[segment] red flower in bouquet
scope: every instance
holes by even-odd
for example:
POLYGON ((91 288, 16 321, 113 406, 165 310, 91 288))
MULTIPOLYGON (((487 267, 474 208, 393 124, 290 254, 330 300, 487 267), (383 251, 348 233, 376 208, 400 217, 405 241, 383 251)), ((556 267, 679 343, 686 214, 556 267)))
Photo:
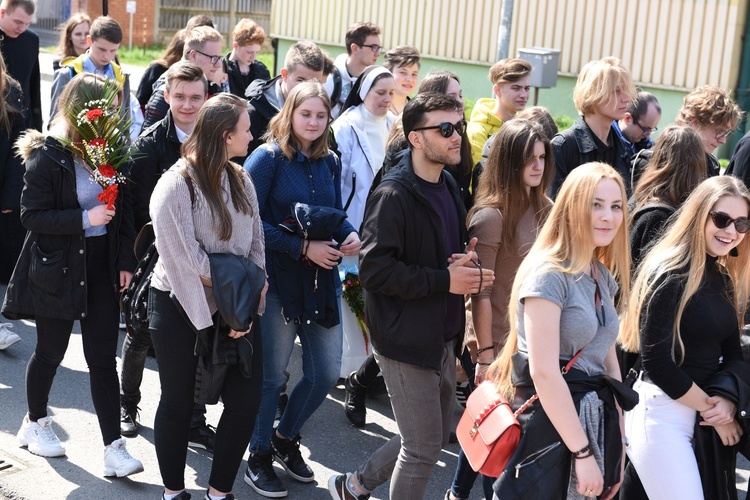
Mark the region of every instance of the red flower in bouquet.
POLYGON ((114 210, 114 204, 118 195, 118 183, 113 183, 106 187, 103 192, 98 195, 98 199, 99 201, 107 204, 107 209, 114 210))
POLYGON ((86 114, 86 118, 90 121, 92 121, 100 117, 104 114, 103 110, 98 108, 97 108, 89 110, 86 114))
POLYGON ((103 164, 98 167, 98 170, 101 175, 107 178, 111 178, 115 176, 116 172, 113 166, 108 164, 103 164))
POLYGON ((106 147, 107 143, 108 142, 104 139, 100 138, 97 138, 90 140, 88 144, 93 147, 106 147))

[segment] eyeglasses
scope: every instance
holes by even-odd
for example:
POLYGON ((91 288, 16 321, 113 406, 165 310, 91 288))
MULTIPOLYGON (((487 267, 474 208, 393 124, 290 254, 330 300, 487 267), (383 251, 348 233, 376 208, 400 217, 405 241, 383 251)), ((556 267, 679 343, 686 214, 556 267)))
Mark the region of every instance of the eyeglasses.
POLYGON ((455 130, 459 135, 463 135, 466 127, 466 123, 463 119, 453 124, 448 122, 444 122, 437 125, 421 127, 413 129, 415 131, 428 130, 435 129, 439 130, 440 135, 445 138, 450 138, 453 134, 455 130))
POLYGON ((741 217, 734 219, 724 212, 715 212, 711 211, 710 215, 715 226, 719 229, 727 228, 730 224, 734 223, 736 231, 740 233, 746 233, 750 228, 750 218, 746 217, 741 217))
POLYGON ((375 44, 364 44, 360 46, 363 47, 367 47, 371 49, 374 53, 379 53, 383 50, 383 46, 375 44))
POLYGON ((654 132, 658 131, 658 127, 648 128, 644 128, 638 121, 634 119, 634 123, 641 129, 643 134, 647 136, 654 132))
POLYGON ((222 57, 223 56, 217 55, 213 55, 207 54, 196 49, 192 49, 196 52, 209 58, 210 59, 210 63, 213 65, 217 64, 222 57))
POLYGON ((715 130, 715 139, 718 140, 725 138, 730 134, 731 134, 733 130, 729 129, 730 130, 720 131, 720 132, 715 130))

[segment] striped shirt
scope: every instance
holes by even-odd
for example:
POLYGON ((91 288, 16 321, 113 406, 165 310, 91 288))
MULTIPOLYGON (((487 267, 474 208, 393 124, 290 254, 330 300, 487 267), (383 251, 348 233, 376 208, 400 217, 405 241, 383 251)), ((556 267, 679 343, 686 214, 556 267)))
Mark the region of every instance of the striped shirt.
POLYGON ((156 289, 174 294, 197 330, 213 325, 212 315, 217 309, 211 288, 203 286, 201 279, 210 280, 210 270, 208 253, 227 253, 246 256, 258 266, 265 269, 264 235, 254 186, 247 173, 242 172, 248 197, 251 203, 251 215, 236 211, 231 201, 229 184, 226 172, 222 174, 222 185, 227 206, 232 218, 233 228, 231 239, 224 241, 219 239, 209 206, 198 185, 194 183, 195 201, 191 203, 190 191, 185 179, 180 172, 184 167, 181 160, 161 176, 152 194, 149 207, 160 257, 156 265, 151 284, 156 289))

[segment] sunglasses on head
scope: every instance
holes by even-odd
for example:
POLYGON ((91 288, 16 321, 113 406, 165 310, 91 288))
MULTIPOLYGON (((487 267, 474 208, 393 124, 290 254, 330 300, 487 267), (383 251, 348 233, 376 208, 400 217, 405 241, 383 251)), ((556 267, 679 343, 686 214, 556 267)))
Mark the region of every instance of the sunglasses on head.
POLYGON ((465 132, 466 123, 464 120, 460 120, 460 121, 454 124, 448 122, 444 122, 437 125, 421 127, 413 129, 415 131, 428 130, 435 129, 439 130, 440 135, 445 138, 449 138, 453 135, 454 131, 461 135, 465 132))
POLYGON ((746 233, 750 228, 750 218, 746 217, 741 217, 734 219, 724 212, 715 212, 711 211, 710 215, 715 226, 719 229, 727 228, 730 224, 734 223, 736 231, 740 233, 746 233))

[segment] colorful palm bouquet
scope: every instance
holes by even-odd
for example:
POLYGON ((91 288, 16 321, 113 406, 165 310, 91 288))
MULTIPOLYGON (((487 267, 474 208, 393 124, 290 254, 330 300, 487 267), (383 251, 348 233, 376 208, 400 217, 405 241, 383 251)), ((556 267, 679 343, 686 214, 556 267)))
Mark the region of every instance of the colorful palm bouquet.
POLYGON ((369 355, 369 333, 365 321, 365 304, 362 287, 357 273, 347 270, 344 274, 342 281, 343 296, 347 304, 355 315, 363 336, 365 345, 365 353, 369 355))
POLYGON ((74 154, 83 160, 83 165, 93 178, 104 190, 98 197, 99 201, 107 204, 108 209, 113 209, 119 192, 118 185, 127 182, 120 168, 134 157, 135 150, 129 139, 130 118, 128 112, 121 116, 119 107, 115 104, 121 87, 113 80, 106 80, 102 85, 101 94, 96 96, 88 96, 81 102, 75 101, 67 109, 69 121, 81 139, 77 141, 64 140, 74 154))

